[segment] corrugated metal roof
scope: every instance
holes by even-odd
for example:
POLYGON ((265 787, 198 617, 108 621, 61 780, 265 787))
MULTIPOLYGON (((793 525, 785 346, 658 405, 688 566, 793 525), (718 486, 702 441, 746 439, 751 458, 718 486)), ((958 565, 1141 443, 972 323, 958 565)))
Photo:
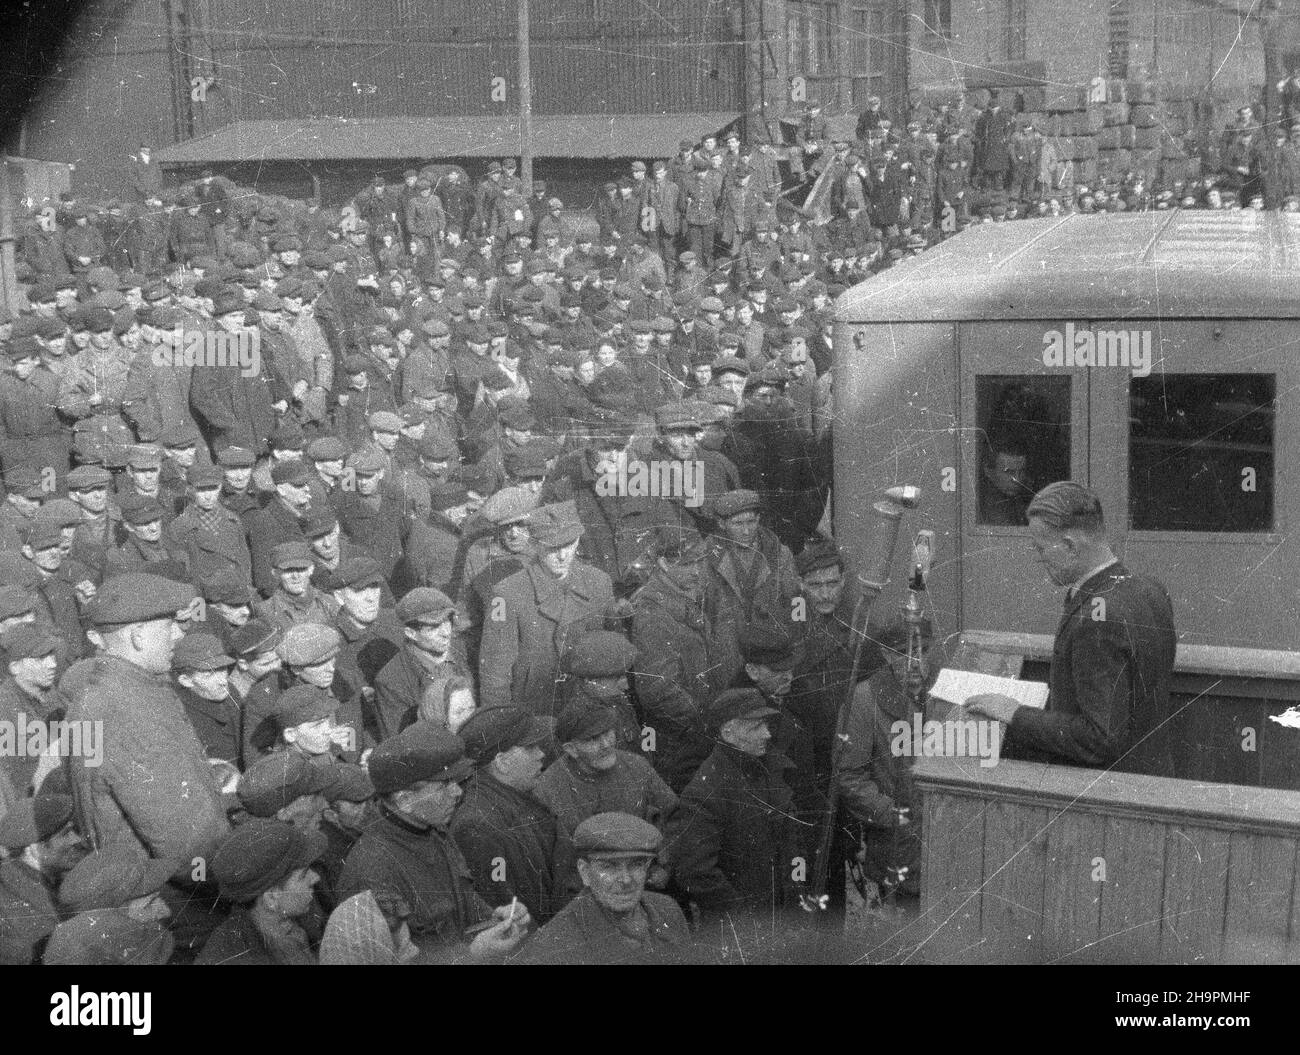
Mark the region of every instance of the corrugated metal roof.
POLYGON ((837 318, 842 322, 1155 317, 1300 317, 1300 214, 1241 210, 1177 210, 1131 214, 1082 215, 979 225, 845 292, 837 301, 837 318))
MULTIPOLYGON (((322 118, 299 120, 255 120, 236 123, 207 135, 167 147, 157 152, 160 163, 184 164, 259 161, 309 161, 491 157, 520 153, 519 118, 477 117, 391 117, 370 119, 322 118)), ((738 118, 738 113, 702 113, 611 115, 536 115, 533 119, 533 155, 545 158, 609 158, 673 156, 681 139, 715 134, 738 118)))

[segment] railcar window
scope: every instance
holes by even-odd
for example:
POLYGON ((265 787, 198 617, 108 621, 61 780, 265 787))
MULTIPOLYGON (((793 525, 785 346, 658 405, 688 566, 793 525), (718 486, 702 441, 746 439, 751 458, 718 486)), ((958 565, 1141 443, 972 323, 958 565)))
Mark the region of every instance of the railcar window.
POLYGON ((1164 374, 1132 379, 1130 386, 1129 510, 1131 528, 1140 530, 1211 532, 1266 532, 1274 529, 1275 375, 1253 374, 1164 374))
POLYGON ((1033 495, 1049 482, 1069 478, 1071 442, 1070 412, 1072 379, 1068 377, 985 375, 976 378, 976 419, 979 432, 979 467, 977 523, 992 526, 1026 526, 1024 511, 1033 495))

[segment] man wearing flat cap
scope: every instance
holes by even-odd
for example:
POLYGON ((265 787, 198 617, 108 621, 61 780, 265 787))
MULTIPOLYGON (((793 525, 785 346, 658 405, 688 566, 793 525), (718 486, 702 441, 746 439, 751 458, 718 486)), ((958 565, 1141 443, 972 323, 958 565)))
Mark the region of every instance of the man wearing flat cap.
POLYGON ((710 921, 732 912, 767 919, 775 912, 798 911, 798 895, 812 867, 813 825, 799 822, 785 774, 790 762, 768 747, 773 735, 767 723, 780 713, 768 705, 757 689, 728 689, 709 704, 708 725, 717 737, 717 746, 682 793, 678 808, 668 821, 666 841, 678 882, 710 921))
POLYGON ((499 959, 519 945, 529 921, 528 910, 519 904, 493 908, 472 887, 465 860, 447 832, 462 794, 460 784, 475 771, 460 738, 432 722, 418 721, 377 746, 369 761, 369 773, 377 795, 376 815, 346 858, 339 888, 340 901, 366 890, 405 902, 411 911, 409 922, 411 938, 431 962, 499 959), (474 935, 469 928, 495 919, 496 923, 474 935))
POLYGON ((547 504, 534 511, 530 519, 535 555, 524 568, 499 583, 487 605, 479 662, 480 688, 483 707, 521 705, 540 715, 556 715, 561 703, 557 682, 561 659, 571 637, 587 630, 602 629, 614 610, 613 585, 608 574, 577 559, 577 549, 584 529, 573 501, 547 504))
POLYGON ((338 504, 338 515, 342 531, 381 565, 386 577, 390 576, 402 554, 410 520, 405 516, 401 500, 384 491, 382 487, 385 474, 385 458, 378 451, 367 449, 349 456, 346 467, 351 471, 354 487, 344 489, 338 504))
POLYGON ((456 675, 467 677, 471 674, 457 630, 457 612, 454 604, 446 594, 433 587, 418 587, 405 595, 397 605, 396 620, 401 625, 404 639, 400 650, 381 669, 375 679, 375 707, 368 719, 373 734, 379 742, 391 738, 416 714, 424 691, 436 680, 456 675))
MULTIPOLYGON (((56 681, 61 640, 47 624, 33 621, 15 625, 0 633, 0 662, 4 663, 5 676, 0 681, 0 720, 7 728, 16 729, 61 718, 62 707, 57 695, 52 692, 56 681)), ((11 750, 0 754, 0 817, 5 805, 6 784, 15 796, 26 796, 34 790, 40 758, 11 750)))
POLYGON ((570 834, 586 819, 600 812, 615 811, 629 813, 659 826, 676 805, 677 797, 642 755, 616 747, 615 713, 606 705, 592 698, 578 698, 565 705, 556 722, 554 738, 560 756, 546 768, 531 793, 557 817, 562 828, 570 834))
POLYGON ((641 818, 622 811, 603 811, 581 821, 574 833, 574 849, 584 890, 535 935, 512 962, 523 964, 578 964, 591 965, 658 964, 681 962, 687 958, 691 932, 679 906, 668 896, 644 890, 662 840, 659 830, 641 818))
POLYGON ((753 622, 766 620, 789 623, 791 602, 799 591, 791 551, 760 521, 762 502, 757 492, 741 489, 724 494, 715 500, 713 508, 720 530, 708 543, 711 588, 716 593, 718 617, 733 623, 738 629, 753 622))
POLYGON ((165 529, 165 515, 163 507, 155 500, 138 496, 125 496, 122 501, 122 528, 125 536, 122 543, 106 554, 105 575, 117 575, 135 571, 148 571, 151 564, 166 562, 178 565, 188 574, 188 555, 185 549, 175 545, 165 529))
POLYGON ((171 535, 177 545, 185 551, 196 581, 201 583, 223 574, 232 574, 251 584, 252 564, 243 522, 235 512, 220 502, 224 474, 218 466, 196 466, 188 471, 189 504, 171 525, 171 535))
POLYGON ((699 534, 690 529, 666 528, 660 531, 654 550, 654 566, 649 582, 633 596, 632 639, 639 653, 634 680, 645 723, 655 733, 651 759, 658 774, 679 793, 712 750, 713 742, 707 731, 704 717, 706 704, 730 684, 741 666, 734 625, 717 621, 705 601, 707 585, 707 549, 699 534))
MULTIPOLYGON (((71 666, 60 680, 59 691, 68 701, 67 721, 74 723, 90 722, 103 731, 100 764, 91 766, 84 755, 72 755, 67 764, 77 812, 77 823, 95 848, 126 847, 148 857, 188 863, 197 858, 209 859, 228 829, 224 805, 204 750, 169 679, 175 645, 182 636, 177 616, 194 604, 194 588, 142 572, 107 578, 85 610, 96 655, 71 666)), ((173 880, 168 889, 198 909, 199 903, 185 867, 182 878, 173 880)), ((182 930, 178 942, 183 945, 199 936, 182 930)), ((204 923, 196 916, 192 925, 202 931, 204 923)))
POLYGON ((266 597, 277 588, 278 579, 272 558, 276 548, 283 543, 304 541, 303 523, 311 508, 310 470, 301 460, 291 460, 279 464, 271 471, 276 494, 263 508, 251 511, 247 514, 248 542, 253 566, 253 583, 266 597))
POLYGON ((87 853, 83 838, 73 827, 73 801, 65 792, 52 789, 53 780, 33 796, 18 797, 0 819, 0 887, 0 965, 25 965, 39 963, 45 942, 62 917, 56 899, 57 882, 87 853))
POLYGON ((401 649, 404 639, 403 630, 392 607, 384 604, 385 581, 378 563, 370 557, 349 557, 340 562, 333 576, 337 584, 332 596, 341 607, 333 625, 343 639, 337 668, 353 684, 360 687, 364 696, 372 695, 375 682, 381 670, 401 649))
POLYGON ((218 638, 202 631, 192 631, 179 641, 173 653, 172 666, 181 703, 208 759, 224 759, 243 769, 243 742, 242 713, 238 703, 231 698, 229 690, 229 674, 235 663, 218 638))
POLYGON ((255 606, 255 615, 286 630, 295 625, 308 623, 330 625, 338 614, 338 603, 326 592, 312 585, 311 579, 315 564, 309 544, 301 539, 278 543, 271 552, 271 564, 278 584, 267 599, 255 606))
POLYGON ((253 819, 235 829, 212 859, 212 868, 224 899, 236 906, 229 919, 217 927, 195 963, 202 965, 314 965, 316 961, 307 933, 299 920, 314 907, 314 889, 320 877, 313 866, 326 849, 326 838, 319 832, 306 832, 284 821, 253 819))
POLYGON ((536 717, 522 707, 500 707, 477 711, 460 727, 459 734, 475 767, 451 822, 450 836, 466 859, 477 891, 490 905, 508 905, 516 896, 536 921, 545 922, 576 892, 567 885, 571 866, 567 835, 551 812, 531 794, 540 776, 553 730, 553 720, 536 717))
POLYGON ((510 486, 489 497, 478 514, 492 528, 492 532, 470 542, 464 551, 459 602, 467 617, 464 639, 470 670, 477 669, 483 623, 489 598, 498 584, 524 567, 531 556, 532 547, 529 517, 539 504, 536 493, 527 488, 510 486))
MULTIPOLYGON (((673 509, 667 502, 631 487, 637 465, 629 464, 629 473, 620 473, 619 467, 628 438, 627 431, 612 429, 588 441, 585 446, 561 458, 543 484, 541 499, 544 503, 572 502, 583 528, 578 544, 578 559, 610 576, 620 596, 627 596, 644 578, 639 568, 659 526, 673 520, 673 509)), ((694 483, 697 475, 693 470, 688 479, 694 483)), ((649 469, 648 460, 641 465, 649 469)))

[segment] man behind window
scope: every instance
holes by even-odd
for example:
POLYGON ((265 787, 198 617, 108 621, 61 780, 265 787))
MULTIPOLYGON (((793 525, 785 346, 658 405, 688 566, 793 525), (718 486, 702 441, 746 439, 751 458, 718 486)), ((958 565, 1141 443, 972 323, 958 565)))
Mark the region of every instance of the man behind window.
POLYGON ((1050 483, 1034 497, 1027 510, 1030 534, 1039 559, 1056 585, 1067 587, 1064 612, 1055 637, 1047 707, 1040 712, 999 694, 978 695, 966 700, 967 709, 1010 725, 1001 756, 1119 770, 1159 776, 1174 776, 1169 695, 1177 640, 1170 599, 1163 585, 1153 578, 1132 574, 1114 555, 1105 537, 1102 507, 1096 494, 1074 481, 1050 483))

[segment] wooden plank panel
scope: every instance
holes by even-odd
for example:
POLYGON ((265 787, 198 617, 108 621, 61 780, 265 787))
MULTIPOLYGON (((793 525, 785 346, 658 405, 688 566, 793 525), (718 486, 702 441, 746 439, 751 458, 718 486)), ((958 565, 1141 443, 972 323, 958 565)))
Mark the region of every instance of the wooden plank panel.
POLYGON ((921 918, 915 926, 920 949, 916 957, 925 962, 947 962, 973 958, 968 951, 980 943, 980 887, 982 878, 985 804, 975 799, 932 792, 924 796, 924 825, 921 918))
POLYGON ((1097 960, 1109 963, 1140 963, 1153 961, 1159 950, 1165 859, 1165 827, 1157 823, 1145 823, 1126 819, 1106 818, 1104 824, 1103 860, 1105 865, 1098 944, 1095 950, 1097 960))
POLYGON ((1234 832, 1231 836, 1223 959, 1233 963, 1276 962, 1288 953, 1297 853, 1297 841, 1234 832))
POLYGON ((1094 877, 1105 860, 1106 820, 1099 816, 1067 811, 1057 815, 1051 822, 1047 835, 1043 946, 1046 954, 1053 962, 1095 962, 1101 923, 1101 907, 1103 883, 1094 877))
POLYGON ((1193 963, 1217 961, 1220 957, 1225 918, 1230 834, 1224 831, 1172 825, 1166 832, 1165 882, 1159 956, 1162 961, 1193 963))
POLYGON ((1043 915, 1047 852, 1047 824, 1050 811, 1021 804, 998 802, 990 804, 985 821, 984 884, 980 930, 985 946, 980 962, 1040 962, 1048 958, 1043 945, 1043 915))

